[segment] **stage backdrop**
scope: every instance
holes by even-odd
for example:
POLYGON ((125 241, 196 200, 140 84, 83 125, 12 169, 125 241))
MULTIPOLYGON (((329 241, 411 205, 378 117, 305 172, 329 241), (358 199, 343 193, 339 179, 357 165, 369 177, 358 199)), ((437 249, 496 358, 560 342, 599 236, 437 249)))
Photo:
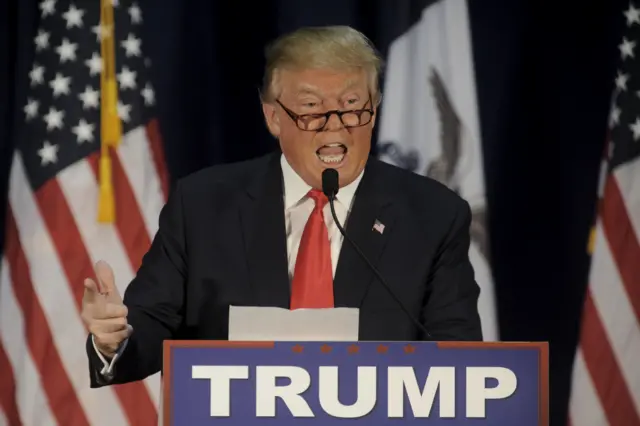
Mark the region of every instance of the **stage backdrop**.
MULTIPOLYGON (((258 100, 265 44, 277 35, 303 25, 349 24, 363 31, 375 42, 388 61, 384 90, 388 91, 381 113, 373 154, 423 173, 437 172, 437 161, 446 149, 433 128, 419 129, 417 124, 440 123, 434 106, 449 106, 461 148, 461 170, 474 170, 471 175, 456 171, 448 184, 477 201, 472 204, 485 213, 477 215, 490 238, 477 238, 476 256, 488 264, 482 271, 490 293, 495 287, 495 300, 487 300, 487 310, 497 303, 496 323, 502 340, 551 341, 551 424, 564 425, 574 352, 588 270, 587 237, 594 214, 599 163, 603 149, 621 31, 619 17, 627 2, 615 1, 601 5, 575 1, 563 2, 564 8, 549 7, 535 1, 489 0, 469 2, 468 9, 459 1, 436 2, 413 0, 328 0, 318 3, 283 0, 228 2, 165 0, 160 8, 154 0, 138 0, 142 15, 142 48, 149 61, 149 71, 171 181, 209 165, 247 159, 268 152, 277 146, 265 129, 258 100), (414 98, 406 94, 412 87, 401 79, 415 71, 419 87, 414 98), (441 25, 440 39, 425 41, 421 34, 436 38, 430 25, 441 25), (408 101, 425 110, 425 121, 421 120, 408 101), (446 22, 452 16, 466 16, 467 21, 458 21, 446 22), (420 131, 432 132, 422 146, 420 131), (465 160, 465 147, 472 147, 473 155, 465 160), (426 43, 423 51, 416 41, 426 43)), ((12 148, 19 142, 18 124, 22 126, 37 31, 42 10, 34 0, 1 0, 0 5, 0 190, 5 200, 12 148)))

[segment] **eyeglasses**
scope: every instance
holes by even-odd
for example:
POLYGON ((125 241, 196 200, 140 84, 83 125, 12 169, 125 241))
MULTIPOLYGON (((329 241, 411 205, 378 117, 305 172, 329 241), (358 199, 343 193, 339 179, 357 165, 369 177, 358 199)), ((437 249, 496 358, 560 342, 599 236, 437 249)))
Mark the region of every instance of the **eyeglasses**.
MULTIPOLYGON (((344 111, 338 110, 332 110, 324 113, 306 114, 298 114, 285 107, 277 98, 276 101, 291 118, 301 130, 310 131, 322 131, 328 122, 331 115, 336 114, 342 123, 346 128, 358 127, 366 125, 372 120, 374 113, 373 109, 368 108, 344 111)), ((370 98, 367 103, 371 102, 370 98)))

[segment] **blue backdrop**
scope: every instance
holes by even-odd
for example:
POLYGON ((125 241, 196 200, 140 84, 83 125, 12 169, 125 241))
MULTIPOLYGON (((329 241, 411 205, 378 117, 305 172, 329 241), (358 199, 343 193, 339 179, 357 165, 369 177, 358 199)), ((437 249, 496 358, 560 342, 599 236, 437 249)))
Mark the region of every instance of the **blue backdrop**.
MULTIPOLYGON (((532 0, 484 0, 470 2, 470 9, 487 186, 494 269, 502 334, 505 340, 550 341, 552 424, 564 424, 571 368, 576 341, 582 297, 588 276, 587 235, 593 217, 599 162, 606 133, 609 100, 615 74, 622 11, 628 2, 617 0, 599 4, 567 0, 552 8, 532 0)), ((264 43, 281 33, 308 24, 350 24, 368 34, 384 53, 389 42, 406 30, 426 4, 427 0, 325 0, 318 2, 279 0, 216 2, 209 0, 141 0, 146 34, 143 47, 151 59, 162 133, 172 180, 211 164, 235 161, 263 154, 275 146, 262 121, 257 89, 261 81, 264 43)), ((37 15, 36 0, 0 0, 0 195, 5 199, 15 120, 21 114, 37 15)))

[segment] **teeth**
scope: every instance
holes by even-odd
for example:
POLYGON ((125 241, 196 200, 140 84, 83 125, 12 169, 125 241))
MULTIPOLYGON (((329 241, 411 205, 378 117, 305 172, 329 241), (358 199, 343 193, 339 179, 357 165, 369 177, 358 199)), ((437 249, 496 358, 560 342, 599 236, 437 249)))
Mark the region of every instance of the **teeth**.
POLYGON ((332 144, 327 144, 324 146, 331 147, 336 147, 343 146, 343 144, 339 143, 330 143, 332 144))
POLYGON ((319 158, 322 162, 331 164, 332 163, 340 163, 343 159, 345 155, 344 154, 334 155, 318 155, 319 158))

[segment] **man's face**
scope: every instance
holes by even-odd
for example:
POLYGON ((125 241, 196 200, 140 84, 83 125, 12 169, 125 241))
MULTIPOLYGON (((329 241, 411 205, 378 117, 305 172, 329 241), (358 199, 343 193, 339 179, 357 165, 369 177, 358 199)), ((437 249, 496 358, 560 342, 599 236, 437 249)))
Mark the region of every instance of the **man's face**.
POLYGON ((335 168, 339 174, 341 187, 350 184, 363 170, 369 155, 375 115, 371 116, 370 112, 356 113, 343 116, 343 121, 348 125, 369 121, 366 125, 346 127, 336 114, 332 114, 322 129, 313 131, 301 129, 289 113, 300 116, 312 114, 320 114, 315 116, 299 117, 298 122, 303 128, 313 129, 322 124, 326 119, 320 115, 332 110, 347 111, 373 108, 365 72, 346 72, 314 69, 298 71, 284 70, 280 72, 278 81, 279 95, 276 103, 263 105, 263 111, 271 133, 278 138, 283 153, 292 167, 303 180, 312 187, 320 189, 322 172, 327 168, 335 168))

